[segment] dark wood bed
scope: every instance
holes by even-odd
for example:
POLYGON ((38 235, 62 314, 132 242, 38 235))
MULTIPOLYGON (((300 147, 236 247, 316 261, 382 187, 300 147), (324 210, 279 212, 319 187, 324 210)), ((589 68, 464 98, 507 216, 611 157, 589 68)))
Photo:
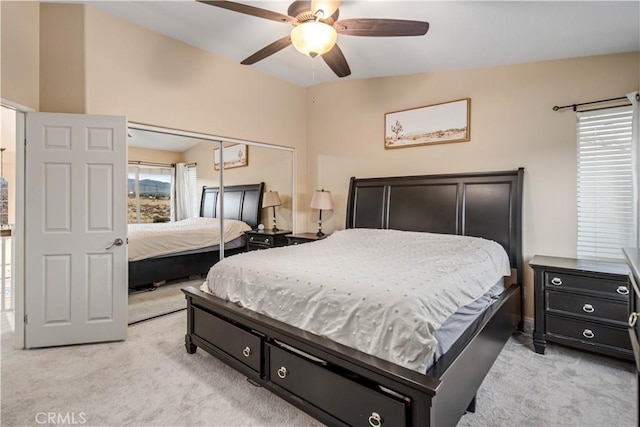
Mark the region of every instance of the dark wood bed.
POLYGON ((504 247, 516 272, 515 281, 463 334, 448 351, 424 375, 256 313, 191 287, 183 289, 188 302, 185 344, 188 354, 200 347, 248 377, 250 381, 268 389, 328 425, 413 426, 454 426, 466 411, 474 411, 477 390, 506 342, 522 321, 522 284, 521 219, 523 168, 515 171, 385 178, 351 179, 347 212, 347 228, 380 228, 467 235, 495 240, 504 247))
MULTIPOLYGON (((220 254, 219 248, 193 253, 164 256, 129 262, 129 289, 151 286, 153 283, 182 278, 194 275, 204 275, 219 260, 220 254)), ((224 186, 224 218, 244 221, 253 229, 257 228, 260 221, 264 188, 264 182, 259 184, 224 186)), ((208 187, 203 187, 200 208, 200 217, 215 218, 220 216, 220 187, 208 187)), ((236 254, 245 250, 244 246, 231 249, 225 249, 225 256, 236 254)))

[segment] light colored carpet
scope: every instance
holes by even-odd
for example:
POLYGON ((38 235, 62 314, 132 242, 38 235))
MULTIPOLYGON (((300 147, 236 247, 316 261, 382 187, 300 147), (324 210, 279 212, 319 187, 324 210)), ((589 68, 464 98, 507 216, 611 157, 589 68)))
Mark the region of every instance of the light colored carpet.
MULTIPOLYGON (((186 326, 185 311, 130 326, 128 341, 122 342, 24 351, 11 349, 12 334, 3 315, 1 363, 2 394, 1 419, 2 426, 19 426, 36 425, 35 417, 38 412, 83 413, 88 426, 315 426, 319 423, 267 391, 250 385, 244 377, 200 349, 193 355, 186 354, 183 343, 186 326)), ((544 357, 535 353, 528 347, 529 338, 513 336, 480 389, 477 413, 463 416, 461 426, 635 426, 636 388, 633 364, 552 345, 544 357)))
POLYGON ((130 324, 180 310, 186 308, 186 300, 181 288, 188 286, 200 287, 204 280, 202 277, 198 279, 169 283, 150 290, 144 290, 129 294, 128 301, 128 323, 130 324))

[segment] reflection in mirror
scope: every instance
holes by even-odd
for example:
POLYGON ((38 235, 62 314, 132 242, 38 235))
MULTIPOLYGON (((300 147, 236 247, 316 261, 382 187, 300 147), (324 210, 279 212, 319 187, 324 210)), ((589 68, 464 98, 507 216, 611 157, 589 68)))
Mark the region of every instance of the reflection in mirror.
POLYGON ((165 311, 175 311, 177 303, 182 309, 185 301, 180 288, 186 286, 199 286, 213 264, 221 258, 244 252, 247 248, 245 232, 262 224, 270 230, 272 226, 274 210, 278 228, 289 234, 294 222, 293 202, 293 150, 253 143, 221 142, 212 136, 134 124, 129 125, 129 181, 127 190, 129 197, 129 256, 130 324, 162 313, 148 307, 142 309, 143 317, 131 313, 131 299, 146 299, 150 294, 141 290, 158 290, 153 295, 168 294, 174 301, 170 303, 150 302, 165 311), (140 245, 141 241, 150 236, 160 237, 161 252, 141 254, 138 248, 154 244, 146 240, 140 245), (269 208, 261 207, 264 191, 278 192, 280 203, 269 208), (196 235, 199 246, 190 246, 178 233, 196 235), (238 188, 250 187, 249 192, 239 197, 238 188), (200 227, 202 222, 207 222, 203 230, 193 234, 194 227, 200 227), (204 239, 213 229, 218 234, 208 240, 204 239), (247 207, 237 202, 240 198, 247 201, 247 207), (222 183, 227 194, 219 192, 222 183), (221 159, 225 165, 221 171, 221 159))

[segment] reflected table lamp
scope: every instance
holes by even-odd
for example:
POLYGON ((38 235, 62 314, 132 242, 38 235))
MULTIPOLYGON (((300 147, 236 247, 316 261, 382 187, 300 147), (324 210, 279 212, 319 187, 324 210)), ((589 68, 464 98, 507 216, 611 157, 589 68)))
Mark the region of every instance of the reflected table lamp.
POLYGON ((280 230, 276 226, 276 218, 275 207, 282 205, 279 195, 277 191, 270 191, 263 194, 263 200, 262 207, 264 208, 273 207, 273 226, 271 231, 276 232, 280 230))
POLYGON ((331 197, 331 192, 323 190, 316 190, 312 198, 310 206, 311 208, 319 210, 318 229, 317 236, 321 237, 325 235, 322 231, 322 210, 332 210, 333 208, 331 197))

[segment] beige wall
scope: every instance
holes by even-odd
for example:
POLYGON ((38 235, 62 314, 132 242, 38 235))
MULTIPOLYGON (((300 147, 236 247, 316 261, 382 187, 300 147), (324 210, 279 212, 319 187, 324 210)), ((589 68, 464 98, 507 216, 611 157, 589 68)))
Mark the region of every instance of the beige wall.
MULTIPOLYGON (((293 183, 292 179, 293 163, 293 152, 264 147, 248 146, 248 165, 244 167, 225 169, 224 179, 225 185, 233 185, 265 183, 265 191, 278 191, 282 205, 276 208, 277 228, 284 230, 292 230, 292 205, 293 183)), ((204 186, 219 186, 219 171, 214 169, 213 160, 213 151, 220 145, 214 142, 203 142, 184 152, 185 163, 197 163, 197 186, 199 190, 204 186)), ((268 228, 272 226, 273 210, 264 208, 262 212, 261 222, 268 228)))
POLYGON ((85 41, 84 32, 85 18, 85 6, 70 4, 52 4, 42 3, 40 9, 40 111, 49 112, 82 113, 86 112, 85 101, 85 41))
POLYGON ((40 14, 39 3, 34 1, 23 2, 1 1, 0 6, 0 36, 1 40, 0 49, 0 96, 4 99, 29 107, 35 110, 39 110, 39 52, 40 14))
POLYGON ((128 146, 128 161, 136 161, 169 164, 173 164, 185 161, 183 153, 170 151, 152 149, 128 146))
MULTIPOLYGON (((555 255, 571 257, 576 255, 576 150, 575 117, 573 111, 553 112, 552 106, 617 97, 638 89, 640 54, 634 53, 582 58, 388 78, 336 82, 310 88, 308 103, 308 172, 309 188, 324 188, 332 191, 335 208, 332 215, 323 215, 324 226, 328 231, 344 228, 346 200, 350 176, 364 177, 502 170, 525 167, 524 202, 524 254, 526 262, 535 254, 555 255), (383 149, 384 113, 457 99, 471 97, 471 141, 467 142, 389 150, 383 149)), ((532 272, 527 268, 526 275, 528 316, 532 316, 532 272)), ((308 229, 314 229, 312 216, 307 224, 308 229)))
MULTIPOLYGON (((306 164, 306 89, 279 80, 251 68, 206 52, 153 32, 91 7, 86 7, 85 24, 87 113, 126 115, 129 121, 209 134, 256 141, 296 148, 299 170, 306 164)), ((298 172, 297 188, 303 195, 306 191, 306 174, 298 172)), ((303 214, 297 221, 304 228, 303 214)))

